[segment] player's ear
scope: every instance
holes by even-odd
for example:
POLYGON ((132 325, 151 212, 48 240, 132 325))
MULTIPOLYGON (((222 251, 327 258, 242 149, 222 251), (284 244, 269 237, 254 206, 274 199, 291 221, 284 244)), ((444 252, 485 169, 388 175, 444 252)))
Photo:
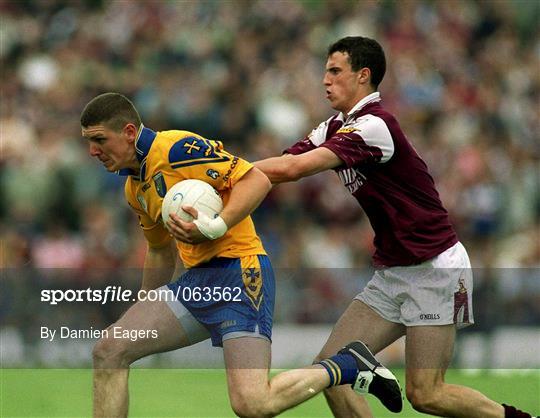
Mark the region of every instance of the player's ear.
POLYGON ((127 124, 126 124, 123 130, 123 132, 126 136, 129 142, 133 142, 136 140, 138 132, 138 128, 133 123, 129 123, 127 124))
POLYGON ((361 84, 368 84, 370 83, 371 75, 371 71, 369 68, 365 67, 358 71, 357 79, 360 85, 361 84))

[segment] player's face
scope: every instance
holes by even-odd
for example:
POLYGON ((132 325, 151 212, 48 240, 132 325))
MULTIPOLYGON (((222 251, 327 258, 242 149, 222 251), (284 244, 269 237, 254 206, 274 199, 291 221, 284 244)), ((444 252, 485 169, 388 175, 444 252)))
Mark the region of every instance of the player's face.
POLYGON ((121 132, 115 132, 103 124, 82 128, 82 136, 88 140, 90 155, 98 159, 108 171, 113 172, 126 168, 132 168, 138 171, 139 165, 136 155, 134 143, 137 136, 137 128, 132 124, 127 124, 121 132))
POLYGON ((328 57, 325 75, 323 81, 326 91, 326 96, 330 103, 333 109, 346 113, 350 111, 358 101, 366 95, 364 88, 363 78, 367 69, 362 69, 357 72, 353 72, 348 59, 349 54, 341 52, 336 52, 328 57))

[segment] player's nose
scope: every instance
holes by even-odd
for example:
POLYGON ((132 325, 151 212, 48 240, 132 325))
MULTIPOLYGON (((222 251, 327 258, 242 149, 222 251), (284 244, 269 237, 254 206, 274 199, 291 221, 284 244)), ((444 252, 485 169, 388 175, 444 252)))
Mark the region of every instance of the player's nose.
POLYGON ((92 157, 96 157, 100 155, 101 151, 97 145, 92 143, 90 143, 89 146, 89 153, 92 157))
POLYGON ((328 73, 325 73, 324 77, 323 78, 323 83, 325 86, 329 86, 331 83, 330 78, 328 73))

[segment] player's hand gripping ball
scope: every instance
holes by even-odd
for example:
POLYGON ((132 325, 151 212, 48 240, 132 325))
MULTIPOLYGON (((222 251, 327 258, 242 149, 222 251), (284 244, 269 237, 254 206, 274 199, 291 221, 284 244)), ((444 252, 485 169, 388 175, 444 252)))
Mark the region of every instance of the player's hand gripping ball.
POLYGON ((200 180, 192 179, 188 179, 175 184, 166 194, 162 203, 162 220, 166 224, 171 213, 175 214, 182 220, 186 222, 194 222, 197 226, 202 234, 209 239, 216 239, 220 237, 227 231, 227 227, 219 215, 223 207, 223 202, 218 192, 209 184, 200 180), (196 220, 188 213, 182 210, 182 206, 190 206, 197 210, 198 216, 196 220))

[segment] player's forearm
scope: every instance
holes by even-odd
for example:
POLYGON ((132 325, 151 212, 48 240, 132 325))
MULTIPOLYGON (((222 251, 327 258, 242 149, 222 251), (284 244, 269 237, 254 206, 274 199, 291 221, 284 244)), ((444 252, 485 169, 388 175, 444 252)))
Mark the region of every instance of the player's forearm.
POLYGON ((319 147, 299 155, 287 154, 279 157, 275 157, 255 162, 255 166, 268 176, 272 184, 291 181, 296 181, 304 177, 310 176, 326 170, 335 168, 345 163, 331 150, 325 147, 319 147))
POLYGON ((266 176, 260 170, 253 168, 247 173, 236 183, 232 189, 230 197, 228 202, 220 214, 221 217, 225 222, 228 228, 232 227, 252 213, 264 199, 271 188, 271 184, 266 176))
POLYGON ((144 264, 143 277, 141 288, 145 290, 155 289, 170 282, 175 270, 177 258, 177 250, 172 239, 169 245, 158 249, 153 248, 149 248, 146 255, 144 264))
POLYGON ((298 180, 298 178, 295 178, 295 174, 292 168, 290 155, 277 156, 254 162, 254 165, 266 175, 273 185, 274 184, 298 180))

